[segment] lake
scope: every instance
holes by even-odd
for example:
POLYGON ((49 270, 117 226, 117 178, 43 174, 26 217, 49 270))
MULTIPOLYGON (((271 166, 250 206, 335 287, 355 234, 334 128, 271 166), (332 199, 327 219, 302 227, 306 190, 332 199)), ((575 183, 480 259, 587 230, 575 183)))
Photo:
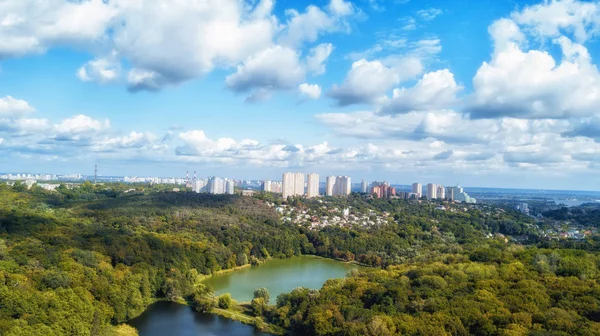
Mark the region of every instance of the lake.
POLYGON ((241 336, 269 336, 270 334, 264 333, 252 326, 246 325, 240 322, 227 319, 217 315, 200 313, 193 311, 190 307, 176 303, 160 301, 151 305, 142 315, 128 322, 128 324, 134 327, 138 330, 140 336, 196 336, 200 335, 213 336, 228 336, 232 335, 241 336))
POLYGON ((332 260, 309 256, 302 256, 285 259, 273 259, 263 264, 224 274, 216 275, 206 279, 204 283, 211 285, 217 295, 225 293, 230 293, 233 299, 239 302, 248 302, 252 300, 254 289, 265 287, 269 291, 271 299, 270 303, 274 304, 278 295, 289 292, 300 286, 312 289, 320 289, 326 280, 333 278, 344 278, 346 274, 357 266, 332 260))

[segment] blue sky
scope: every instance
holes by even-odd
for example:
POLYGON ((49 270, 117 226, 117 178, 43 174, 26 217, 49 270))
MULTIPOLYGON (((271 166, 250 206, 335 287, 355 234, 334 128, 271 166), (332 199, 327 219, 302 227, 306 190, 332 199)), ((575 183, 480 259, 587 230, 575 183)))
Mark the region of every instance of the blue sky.
POLYGON ((594 1, 397 1, 391 0, 269 1, 207 0, 203 2, 132 0, 96 0, 70 1, 8 0, 0 5, 0 172, 90 173, 98 163, 102 175, 177 176, 196 170, 200 176, 221 175, 239 178, 275 179, 284 171, 318 172, 322 175, 347 174, 358 180, 362 178, 407 183, 415 181, 478 186, 598 190, 600 123, 595 107, 600 104, 600 77, 595 62, 600 21, 600 5, 594 1))

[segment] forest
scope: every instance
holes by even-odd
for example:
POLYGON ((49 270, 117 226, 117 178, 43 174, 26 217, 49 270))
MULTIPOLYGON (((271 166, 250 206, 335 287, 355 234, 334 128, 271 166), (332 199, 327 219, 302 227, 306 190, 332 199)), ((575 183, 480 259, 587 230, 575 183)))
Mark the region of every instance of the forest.
MULTIPOLYGON (((575 246, 559 243, 537 242, 527 245, 513 243, 492 234, 527 234, 531 221, 515 213, 504 212, 500 215, 477 209, 456 213, 433 212, 431 205, 391 200, 365 200, 357 196, 338 202, 351 202, 357 211, 371 209, 393 213, 394 223, 377 227, 361 228, 328 227, 315 232, 301 226, 284 225, 262 196, 252 197, 204 195, 186 192, 171 192, 142 185, 134 186, 118 184, 96 185, 86 183, 72 190, 62 186, 54 192, 0 184, 0 335, 135 335, 136 331, 124 324, 156 300, 185 300, 198 310, 209 311, 217 304, 211 300, 211 290, 202 284, 203 277, 217 271, 269 259, 311 254, 366 264, 373 268, 352 274, 346 279, 328 281, 321 290, 298 289, 270 300, 263 294, 252 303, 255 315, 282 328, 292 335, 600 335, 600 288, 598 284, 600 259, 593 240, 575 246)), ((313 206, 301 200, 293 200, 297 206, 313 206)))

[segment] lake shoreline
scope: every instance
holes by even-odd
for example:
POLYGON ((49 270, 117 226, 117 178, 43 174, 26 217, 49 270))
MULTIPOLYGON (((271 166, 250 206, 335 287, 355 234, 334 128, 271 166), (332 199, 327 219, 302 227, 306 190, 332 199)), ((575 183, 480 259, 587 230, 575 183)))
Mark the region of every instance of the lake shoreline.
MULTIPOLYGON (((282 263, 291 263, 293 271, 296 263, 299 263, 300 267, 304 267, 304 271, 306 274, 306 268, 315 268, 316 274, 323 274, 322 279, 314 282, 314 274, 310 273, 310 281, 303 283, 299 283, 297 287, 317 288, 321 288, 325 281, 335 278, 341 278, 346 276, 350 266, 361 267, 366 267, 355 261, 351 261, 341 260, 314 255, 300 255, 287 258, 270 258, 259 263, 258 265, 248 264, 228 269, 220 270, 208 275, 202 275, 198 281, 205 283, 212 281, 216 281, 219 277, 228 276, 233 279, 238 280, 234 274, 243 271, 246 276, 250 269, 269 271, 273 273, 276 277, 280 277, 280 272, 286 268, 280 268, 282 263), (331 273, 331 271, 337 263, 337 273, 331 273), (256 266, 264 266, 271 265, 271 269, 262 267, 253 267, 256 266), (314 260, 323 260, 323 262, 317 262, 314 260), (276 262, 273 269, 273 262, 276 262), (339 265, 346 265, 340 268, 339 265)), ((207 314, 215 315, 253 327, 260 331, 276 335, 281 335, 285 332, 280 328, 255 317, 249 314, 248 307, 251 299, 237 300, 239 297, 233 297, 237 301, 231 309, 222 309, 216 308, 207 314)), ((151 305, 161 301, 170 302, 181 304, 186 306, 193 310, 192 306, 182 297, 171 300, 164 298, 154 299, 141 313, 136 315, 132 320, 143 314, 151 305)), ((268 287, 264 279, 268 279, 273 277, 260 278, 257 284, 257 288, 268 287)), ((272 291, 274 300, 278 294, 288 293, 296 287, 288 288, 283 291, 272 291)), ((246 288, 245 297, 252 293, 255 289, 253 285, 252 288, 246 288)), ((215 289, 215 300, 219 291, 215 289)))

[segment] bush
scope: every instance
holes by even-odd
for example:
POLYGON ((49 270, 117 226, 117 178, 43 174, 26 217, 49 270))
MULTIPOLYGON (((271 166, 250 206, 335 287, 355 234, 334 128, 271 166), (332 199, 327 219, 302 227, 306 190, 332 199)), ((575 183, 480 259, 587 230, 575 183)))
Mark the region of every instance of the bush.
POLYGON ((265 302, 263 298, 255 298, 251 301, 251 305, 254 316, 261 316, 264 314, 265 306, 265 302))
POLYGON ((265 288, 259 288, 254 291, 254 298, 262 298, 265 304, 268 304, 270 299, 270 295, 267 289, 265 288))
POLYGON ((229 309, 232 305, 232 301, 231 296, 229 293, 225 293, 218 298, 218 304, 219 308, 224 309, 229 309))

